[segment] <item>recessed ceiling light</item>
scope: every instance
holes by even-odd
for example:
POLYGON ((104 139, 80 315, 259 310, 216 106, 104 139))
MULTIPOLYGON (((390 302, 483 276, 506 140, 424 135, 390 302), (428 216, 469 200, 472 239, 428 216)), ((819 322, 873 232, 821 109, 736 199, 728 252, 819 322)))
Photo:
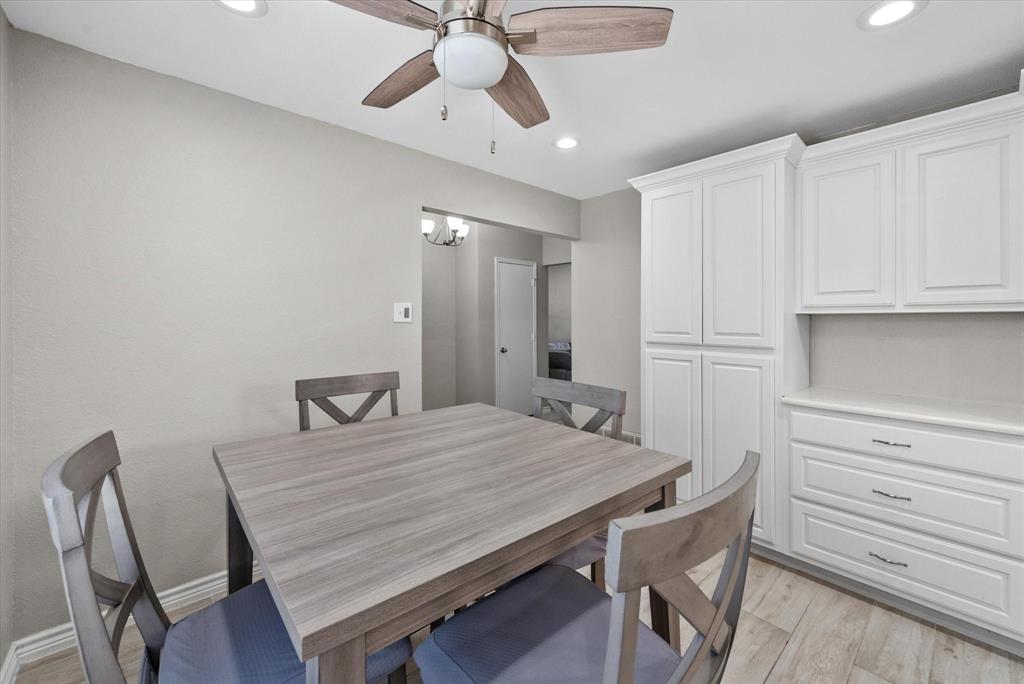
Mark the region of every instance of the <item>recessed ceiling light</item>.
POLYGON ((563 137, 554 141, 554 145, 558 148, 563 150, 567 150, 575 148, 578 144, 578 142, 575 138, 569 137, 563 137))
POLYGON ((928 4, 928 0, 884 0, 869 7, 858 19, 858 24, 862 29, 871 30, 883 28, 908 19, 917 14, 928 4))
POLYGON ((215 0, 219 5, 232 12, 239 15, 251 18, 261 17, 267 14, 268 8, 266 0, 215 0))

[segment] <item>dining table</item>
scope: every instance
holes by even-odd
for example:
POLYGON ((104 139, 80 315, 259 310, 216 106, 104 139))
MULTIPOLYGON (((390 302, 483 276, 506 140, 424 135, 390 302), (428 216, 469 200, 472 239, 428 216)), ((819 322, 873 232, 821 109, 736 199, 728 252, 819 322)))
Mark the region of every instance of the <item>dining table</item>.
MULTIPOLYGON (((417 631, 494 590, 608 527, 610 520, 676 504, 676 479, 691 473, 690 460, 483 404, 469 404, 355 423, 217 445, 212 451, 228 496, 228 591, 236 591, 252 582, 254 557, 268 586, 299 659, 305 663, 307 683, 364 684, 366 655, 417 631)), ((652 627, 678 651, 678 616, 666 601, 651 591, 652 627)))

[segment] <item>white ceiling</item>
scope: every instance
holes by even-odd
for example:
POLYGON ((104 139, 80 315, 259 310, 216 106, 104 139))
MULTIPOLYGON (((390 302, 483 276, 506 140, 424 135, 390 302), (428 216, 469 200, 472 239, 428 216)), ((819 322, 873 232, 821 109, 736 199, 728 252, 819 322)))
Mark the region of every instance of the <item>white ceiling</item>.
MULTIPOLYGON (((268 16, 258 19, 239 18, 208 0, 0 0, 13 25, 99 54, 364 133, 575 197, 586 198, 624 187, 627 178, 792 132, 809 139, 1014 86, 1024 65, 1024 0, 932 0, 923 12, 905 24, 867 33, 857 28, 857 18, 872 0, 644 1, 676 10, 667 45, 656 50, 571 57, 519 57, 547 103, 552 120, 524 131, 497 109, 497 155, 489 155, 491 103, 486 94, 448 88, 449 121, 440 122, 441 84, 439 80, 388 111, 361 107, 362 97, 395 68, 430 45, 430 34, 382 21, 323 0, 269 0, 268 16), (551 141, 566 134, 579 138, 580 146, 569 153, 555 149, 551 141)), ((511 0, 505 14, 559 4, 558 0, 511 0)), ((605 2, 572 0, 571 4, 628 4, 622 0, 605 2)), ((436 10, 440 0, 425 1, 436 10)))

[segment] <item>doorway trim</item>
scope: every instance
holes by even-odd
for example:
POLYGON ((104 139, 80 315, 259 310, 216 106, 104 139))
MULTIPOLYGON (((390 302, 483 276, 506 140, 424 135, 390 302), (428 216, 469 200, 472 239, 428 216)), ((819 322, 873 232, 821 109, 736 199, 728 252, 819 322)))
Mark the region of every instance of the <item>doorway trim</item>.
POLYGON ((505 257, 495 257, 494 274, 494 360, 495 390, 494 403, 497 408, 500 395, 499 323, 500 318, 499 273, 500 264, 504 263, 509 264, 527 266, 532 267, 532 290, 533 294, 532 301, 533 306, 532 323, 532 341, 531 350, 533 375, 536 379, 537 367, 537 307, 538 273, 536 262, 505 257))

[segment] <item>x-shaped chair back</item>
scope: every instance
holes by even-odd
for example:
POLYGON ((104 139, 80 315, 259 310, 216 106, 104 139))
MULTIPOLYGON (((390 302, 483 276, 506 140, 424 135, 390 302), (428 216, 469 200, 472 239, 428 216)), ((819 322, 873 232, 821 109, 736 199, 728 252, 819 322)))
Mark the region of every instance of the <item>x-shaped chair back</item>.
POLYGON ((554 379, 536 377, 531 391, 534 398, 534 415, 539 417, 544 403, 548 404, 567 427, 578 428, 568 408, 573 404, 577 404, 597 409, 596 413, 580 429, 587 432, 597 432, 611 417, 612 421, 611 437, 619 439, 622 432, 622 417, 625 412, 626 392, 621 390, 554 379))
POLYGON ((118 649, 128 618, 133 617, 147 649, 140 681, 155 682, 161 653, 170 625, 144 566, 128 514, 117 469, 121 462, 113 433, 108 431, 51 464, 42 479, 42 493, 52 539, 59 556, 67 600, 81 660, 87 681, 124 684, 126 680, 118 661, 118 649), (97 507, 102 502, 118 578, 104 576, 92 567, 92 543, 97 507))
POLYGON ((613 588, 612 611, 604 675, 604 684, 633 684, 641 587, 648 586, 659 594, 697 630, 680 664, 666 682, 705 684, 720 682, 731 649, 739 617, 748 562, 760 455, 749 450, 741 467, 727 482, 703 496, 676 506, 642 515, 614 520, 610 525, 607 561, 607 583, 613 588), (728 549, 712 598, 708 597, 685 572, 722 551, 728 549))
POLYGON ((301 431, 310 430, 309 411, 309 402, 313 403, 338 423, 343 424, 361 421, 386 393, 390 392, 391 416, 398 416, 397 392, 400 386, 398 371, 298 380, 295 384, 295 392, 299 407, 299 426, 301 431), (333 397, 364 393, 370 394, 350 416, 329 399, 333 397))

